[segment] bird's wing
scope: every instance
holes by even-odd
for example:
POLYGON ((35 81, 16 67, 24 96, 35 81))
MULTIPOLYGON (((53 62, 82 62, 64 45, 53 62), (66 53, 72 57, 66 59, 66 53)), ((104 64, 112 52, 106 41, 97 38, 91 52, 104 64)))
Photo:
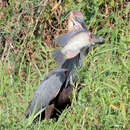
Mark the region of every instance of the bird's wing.
POLYGON ((42 82, 41 83, 35 92, 33 98, 28 107, 25 114, 27 118, 29 116, 33 113, 34 110, 36 114, 38 112, 39 112, 40 109, 45 108, 49 105, 50 101, 57 95, 62 86, 64 82, 66 77, 64 72, 62 71, 60 72, 53 73, 49 78, 48 78, 42 82))
POLYGON ((58 72, 66 72, 68 70, 60 67, 56 67, 56 68, 50 71, 44 78, 41 83, 48 79, 49 78, 53 75, 57 73, 58 72))

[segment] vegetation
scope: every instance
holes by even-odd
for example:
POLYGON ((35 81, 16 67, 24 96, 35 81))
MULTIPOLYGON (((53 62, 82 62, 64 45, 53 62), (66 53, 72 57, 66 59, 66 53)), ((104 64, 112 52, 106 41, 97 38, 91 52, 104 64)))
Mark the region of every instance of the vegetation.
POLYGON ((46 129, 50 130, 55 129, 71 129, 75 130, 82 129, 128 129, 128 100, 129 92, 128 94, 129 74, 129 61, 130 47, 130 37, 128 37, 129 30, 128 29, 128 15, 130 8, 130 6, 127 1, 123 0, 67 0, 63 2, 61 0, 57 1, 53 0, 35 0, 31 1, 25 0, 2 0, 0 3, 0 125, 1 129, 46 129), (48 72, 54 68, 56 64, 51 54, 52 50, 56 48, 54 41, 57 36, 66 31, 67 27, 67 17, 69 12, 76 9, 80 10, 84 15, 86 24, 93 33, 103 36, 105 39, 105 44, 96 47, 91 50, 84 60, 82 68, 78 71, 79 75, 77 83, 77 87, 82 87, 81 91, 78 94, 75 88, 73 91, 72 98, 72 105, 64 110, 57 122, 53 119, 48 121, 44 120, 41 122, 34 123, 30 125, 24 120, 24 113, 33 94, 40 82, 48 72))

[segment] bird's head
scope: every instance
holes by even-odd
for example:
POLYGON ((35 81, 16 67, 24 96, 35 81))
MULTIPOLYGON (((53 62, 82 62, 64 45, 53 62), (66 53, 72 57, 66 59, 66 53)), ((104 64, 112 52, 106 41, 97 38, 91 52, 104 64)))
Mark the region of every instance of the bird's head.
POLYGON ((70 31, 72 29, 75 28, 73 29, 78 28, 86 29, 86 25, 85 24, 83 15, 80 11, 76 10, 70 12, 69 20, 69 24, 68 27, 70 31))

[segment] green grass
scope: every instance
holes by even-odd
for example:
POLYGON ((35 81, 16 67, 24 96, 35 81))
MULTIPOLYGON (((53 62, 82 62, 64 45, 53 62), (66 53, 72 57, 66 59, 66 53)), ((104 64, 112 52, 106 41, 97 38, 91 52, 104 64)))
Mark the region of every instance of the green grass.
POLYGON ((34 0, 33 2, 25 0, 23 3, 21 0, 9 0, 10 4, 6 7, 2 8, 0 3, 0 17, 1 15, 0 24, 0 97, 0 129, 54 129, 71 129, 75 130, 82 129, 112 129, 116 130, 123 129, 129 129, 128 118, 129 114, 128 101, 129 91, 128 93, 129 77, 129 62, 129 51, 130 43, 128 23, 128 13, 130 6, 126 1, 121 0, 117 2, 113 0, 99 0, 101 1, 92 0, 90 3, 89 0, 77 2, 70 0, 60 3, 56 10, 50 10, 57 4, 52 0, 49 4, 48 2, 44 5, 42 2, 39 6, 40 0, 34 0), (47 122, 46 120, 29 125, 24 119, 24 113, 33 94, 40 82, 48 72, 54 68, 56 64, 51 54, 53 47, 55 47, 54 38, 63 32, 65 30, 59 30, 67 27, 66 20, 67 13, 74 9, 80 9, 83 13, 85 17, 85 21, 91 31, 105 38, 105 44, 92 48, 88 55, 84 60, 82 68, 78 71, 79 75, 77 84, 83 88, 78 94, 76 90, 73 91, 72 98, 72 106, 64 110, 57 122, 52 119, 47 122), (58 30, 49 25, 49 20, 54 27, 58 30), (50 38, 46 37, 50 35, 50 38), (59 16, 56 15, 58 12, 59 16))

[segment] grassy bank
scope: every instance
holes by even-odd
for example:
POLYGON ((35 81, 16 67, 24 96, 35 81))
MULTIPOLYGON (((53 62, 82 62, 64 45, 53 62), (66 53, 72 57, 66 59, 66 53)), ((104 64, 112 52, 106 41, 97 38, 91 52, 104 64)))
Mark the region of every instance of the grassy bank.
POLYGON ((103 1, 93 0, 91 2, 82 0, 72 1, 74 0, 68 0, 59 3, 54 0, 45 1, 35 0, 31 1, 25 0, 9 0, 8 3, 0 1, 0 125, 1 129, 72 129, 76 130, 81 129, 128 129, 128 98, 129 70, 129 64, 130 44, 129 46, 130 39, 128 36, 129 32, 128 27, 128 13, 130 6, 125 0, 113 1, 115 0, 107 0, 103 1), (64 110, 64 111, 60 116, 57 122, 52 119, 48 121, 44 120, 35 124, 28 125, 23 119, 24 117, 24 113, 33 94, 40 82, 48 72, 54 68, 56 64, 51 54, 52 50, 56 48, 54 40, 58 35, 66 31, 67 25, 67 20, 66 18, 69 12, 75 9, 79 9, 84 15, 86 24, 93 33, 103 36, 105 40, 105 44, 96 47, 92 49, 84 60, 82 68, 78 71, 79 75, 77 83, 83 89, 77 94, 75 88, 72 95, 72 106, 64 110))

